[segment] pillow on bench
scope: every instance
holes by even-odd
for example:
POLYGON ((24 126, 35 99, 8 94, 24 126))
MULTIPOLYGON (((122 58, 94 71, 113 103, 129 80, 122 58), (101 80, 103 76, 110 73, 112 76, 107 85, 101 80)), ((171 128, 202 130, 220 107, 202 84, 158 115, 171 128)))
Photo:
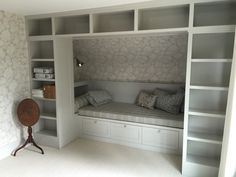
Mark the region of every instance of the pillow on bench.
POLYGON ((105 90, 96 90, 94 91, 89 91, 87 95, 87 99, 89 103, 96 107, 100 105, 108 103, 112 101, 112 96, 105 90))
POLYGON ((87 94, 83 94, 85 95, 82 95, 78 97, 75 98, 75 103, 74 107, 75 105, 74 110, 76 111, 81 108, 85 106, 89 105, 89 103, 87 99, 87 94))
POLYGON ((155 105, 156 108, 161 109, 165 111, 173 114, 177 114, 180 113, 181 105, 183 101, 184 97, 184 93, 183 89, 179 89, 176 93, 172 93, 168 91, 160 89, 157 89, 152 93, 157 96, 156 102, 155 105))
POLYGON ((139 106, 150 109, 154 109, 154 107, 156 100, 157 96, 144 91, 140 91, 139 96, 138 94, 137 103, 135 103, 139 106))

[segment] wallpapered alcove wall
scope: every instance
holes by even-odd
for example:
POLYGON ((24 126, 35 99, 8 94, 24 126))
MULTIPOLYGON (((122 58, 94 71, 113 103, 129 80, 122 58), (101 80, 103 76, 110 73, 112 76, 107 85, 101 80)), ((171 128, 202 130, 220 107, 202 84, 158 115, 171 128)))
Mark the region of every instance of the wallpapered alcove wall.
POLYGON ((74 56, 75 56, 85 63, 82 68, 75 67, 75 80, 96 80, 119 81, 151 82, 183 83, 185 81, 187 46, 187 34, 180 34, 176 35, 159 35, 125 36, 82 39, 74 40, 73 44, 74 46, 74 56))

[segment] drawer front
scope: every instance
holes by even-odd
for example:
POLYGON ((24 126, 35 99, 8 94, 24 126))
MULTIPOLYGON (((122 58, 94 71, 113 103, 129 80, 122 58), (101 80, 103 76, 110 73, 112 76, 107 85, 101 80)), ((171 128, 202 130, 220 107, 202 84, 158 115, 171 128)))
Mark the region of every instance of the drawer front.
POLYGON ((107 137, 109 136, 109 126, 107 122, 99 120, 89 119, 83 119, 82 122, 83 130, 83 134, 92 135, 94 136, 107 137))
POLYGON ((153 128, 143 128, 142 131, 142 144, 147 145, 149 145, 157 147, 166 148, 175 149, 175 150, 179 148, 179 133, 178 131, 161 129, 153 128))
POLYGON ((134 142, 138 143, 140 138, 140 131, 141 131, 140 127, 124 124, 116 123, 115 123, 111 123, 111 138, 116 139, 117 139, 129 142, 134 142))

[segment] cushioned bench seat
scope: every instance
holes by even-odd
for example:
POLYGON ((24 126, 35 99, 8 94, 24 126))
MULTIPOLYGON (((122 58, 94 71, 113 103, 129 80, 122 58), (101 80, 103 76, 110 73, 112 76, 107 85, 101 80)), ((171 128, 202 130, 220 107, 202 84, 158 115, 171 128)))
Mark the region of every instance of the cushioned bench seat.
POLYGON ((156 109, 152 110, 140 107, 133 104, 123 103, 113 102, 111 103, 105 104, 98 107, 91 106, 91 105, 83 107, 78 110, 78 114, 82 116, 96 117, 100 118, 117 120, 147 124, 165 126, 179 128, 183 128, 183 114, 175 115, 156 109))

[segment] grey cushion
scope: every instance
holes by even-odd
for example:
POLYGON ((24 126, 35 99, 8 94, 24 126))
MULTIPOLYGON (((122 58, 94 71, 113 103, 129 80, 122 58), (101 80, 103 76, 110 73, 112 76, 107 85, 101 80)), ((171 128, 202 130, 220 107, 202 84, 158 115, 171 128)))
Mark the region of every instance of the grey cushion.
POLYGON ((75 105, 74 110, 77 111, 79 111, 77 110, 85 106, 89 105, 89 103, 87 99, 87 94, 83 94, 85 95, 82 95, 78 97, 75 98, 75 105))
POLYGON ((89 91, 87 95, 87 99, 89 103, 96 107, 100 105, 108 103, 112 101, 112 97, 111 96, 107 91, 103 90, 96 90, 94 91, 89 91))
POLYGON ((156 93, 158 93, 155 106, 156 108, 161 109, 168 112, 174 114, 178 114, 179 112, 180 114, 181 104, 183 101, 184 96, 184 92, 180 89, 175 93, 171 93, 167 91, 161 90, 158 91, 158 89, 155 89, 156 93))
POLYGON ((137 99, 137 105, 140 106, 150 109, 154 109, 154 107, 156 100, 157 96, 146 92, 144 91, 140 91, 140 92, 137 99))

